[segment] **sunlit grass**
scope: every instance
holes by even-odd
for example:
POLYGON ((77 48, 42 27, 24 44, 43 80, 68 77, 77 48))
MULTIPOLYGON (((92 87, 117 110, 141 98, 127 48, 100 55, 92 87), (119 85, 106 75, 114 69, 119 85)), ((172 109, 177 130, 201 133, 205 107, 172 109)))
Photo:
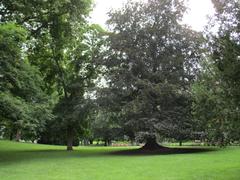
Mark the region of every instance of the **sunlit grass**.
POLYGON ((22 180, 35 179, 39 179, 46 180, 50 179, 63 180, 69 179, 90 180, 151 180, 180 179, 185 180, 189 179, 214 180, 240 180, 240 147, 230 147, 216 151, 191 154, 155 155, 153 156, 146 156, 140 155, 136 156, 110 155, 108 152, 124 149, 129 149, 126 147, 117 148, 119 147, 83 147, 75 148, 75 151, 71 152, 67 152, 63 146, 53 146, 11 142, 7 141, 0 141, 0 179, 22 180))

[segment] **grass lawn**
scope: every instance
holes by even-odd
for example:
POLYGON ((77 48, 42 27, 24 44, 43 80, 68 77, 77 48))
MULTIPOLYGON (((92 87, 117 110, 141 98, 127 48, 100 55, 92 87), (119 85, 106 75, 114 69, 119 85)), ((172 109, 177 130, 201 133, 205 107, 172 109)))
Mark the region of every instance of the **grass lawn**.
POLYGON ((124 148, 110 147, 83 147, 75 148, 75 151, 71 152, 66 152, 65 147, 59 146, 53 146, 11 142, 7 141, 0 141, 0 180, 39 180, 68 180, 72 179, 85 180, 167 180, 179 179, 186 180, 240 180, 240 147, 231 147, 215 151, 197 153, 193 154, 149 155, 138 155, 134 156, 120 155, 111 155, 106 153, 124 148))

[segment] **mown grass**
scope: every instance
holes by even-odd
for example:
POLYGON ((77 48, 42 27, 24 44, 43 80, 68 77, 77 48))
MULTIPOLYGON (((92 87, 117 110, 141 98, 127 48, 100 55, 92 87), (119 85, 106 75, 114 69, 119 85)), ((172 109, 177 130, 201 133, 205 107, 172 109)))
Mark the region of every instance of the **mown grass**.
POLYGON ((59 146, 53 146, 11 142, 7 141, 0 141, 0 180, 7 180, 70 180, 72 179, 85 180, 167 180, 179 179, 186 180, 240 180, 240 147, 231 147, 214 151, 189 154, 154 155, 146 155, 148 156, 140 155, 135 156, 117 155, 109 154, 109 152, 121 150, 127 148, 107 147, 83 147, 75 148, 75 151, 71 152, 65 151, 65 147, 59 146))

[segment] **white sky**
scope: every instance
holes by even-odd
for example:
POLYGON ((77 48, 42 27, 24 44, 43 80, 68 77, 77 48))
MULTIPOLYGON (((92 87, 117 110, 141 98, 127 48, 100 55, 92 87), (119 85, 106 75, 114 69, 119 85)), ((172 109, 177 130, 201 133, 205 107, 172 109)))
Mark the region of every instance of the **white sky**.
MULTIPOLYGON (((194 30, 201 31, 203 30, 208 21, 206 16, 213 15, 214 13, 214 9, 211 0, 188 0, 189 2, 187 3, 189 8, 188 14, 185 15, 184 19, 184 23, 185 23, 191 26, 194 30)), ((127 2, 127 0, 95 0, 95 7, 92 13, 91 18, 92 16, 91 22, 99 24, 106 28, 105 23, 108 18, 107 13, 111 8, 120 8, 123 4, 127 2)), ((137 1, 139 0, 135 0, 133 1, 137 1)))

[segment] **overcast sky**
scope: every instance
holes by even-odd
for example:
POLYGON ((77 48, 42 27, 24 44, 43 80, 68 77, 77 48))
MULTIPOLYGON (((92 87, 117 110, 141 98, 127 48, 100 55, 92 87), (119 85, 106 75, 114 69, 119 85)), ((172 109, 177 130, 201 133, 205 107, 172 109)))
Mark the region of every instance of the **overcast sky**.
MULTIPOLYGON (((189 0, 188 4, 189 10, 188 14, 185 15, 184 19, 184 23, 188 24, 189 25, 195 30, 201 31, 207 23, 207 16, 209 15, 213 15, 214 11, 213 4, 212 6, 211 0, 189 0)), ((95 0, 95 7, 91 15, 92 19, 91 20, 92 23, 96 23, 101 25, 105 27, 105 23, 108 18, 107 13, 111 8, 120 8, 123 4, 127 2, 127 0, 95 0)), ((137 1, 139 0, 134 0, 137 1)))

